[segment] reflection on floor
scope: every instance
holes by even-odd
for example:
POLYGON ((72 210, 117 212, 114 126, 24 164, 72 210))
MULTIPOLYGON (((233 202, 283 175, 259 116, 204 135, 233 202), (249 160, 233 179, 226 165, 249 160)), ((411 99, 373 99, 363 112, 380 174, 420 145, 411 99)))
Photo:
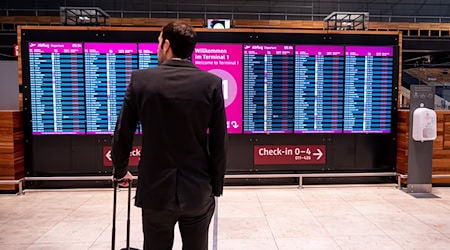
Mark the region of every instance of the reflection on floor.
MULTIPOLYGON (((446 187, 433 188, 433 193, 441 198, 425 199, 418 199, 390 186, 306 186, 303 190, 291 187, 226 188, 223 197, 219 198, 219 213, 218 250, 234 249, 241 250, 255 249, 260 250, 287 249, 450 249, 450 188, 446 187)), ((0 195, 0 245, 2 249, 110 249, 112 208, 112 189, 103 190, 28 190, 25 196, 0 195)), ((117 248, 125 247, 126 211, 126 192, 119 192, 117 248)), ((131 247, 142 248, 142 238, 140 210, 134 207, 132 211, 131 247)), ((181 249, 180 235, 177 232, 173 249, 181 249)), ((212 250, 212 232, 209 239, 212 250)))

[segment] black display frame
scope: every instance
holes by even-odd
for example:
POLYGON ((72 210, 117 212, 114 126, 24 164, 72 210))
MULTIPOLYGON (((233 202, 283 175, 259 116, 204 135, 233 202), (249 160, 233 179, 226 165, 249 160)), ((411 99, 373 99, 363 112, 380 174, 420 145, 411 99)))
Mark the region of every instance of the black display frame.
MULTIPOLYGON (((198 32, 198 43, 282 44, 303 45, 330 45, 393 46, 394 50, 393 63, 393 78, 391 112, 391 133, 387 134, 245 134, 230 134, 230 144, 228 173, 329 173, 378 172, 395 171, 396 167, 397 135, 397 119, 400 54, 399 34, 349 33, 320 33, 292 31, 260 31, 256 30, 236 31, 232 29, 220 32, 203 30, 198 32), (327 145, 326 164, 320 165, 313 164, 297 165, 253 165, 253 148, 258 145, 327 145)), ((28 42, 71 42, 156 43, 160 31, 135 30, 129 31, 96 29, 84 30, 33 30, 21 29, 21 46, 23 90, 25 149, 25 176, 77 176, 106 175, 112 173, 112 167, 103 167, 103 146, 110 146, 112 135, 31 135, 31 103, 28 42)), ((136 135, 134 144, 139 146, 142 139, 140 135, 136 135)))

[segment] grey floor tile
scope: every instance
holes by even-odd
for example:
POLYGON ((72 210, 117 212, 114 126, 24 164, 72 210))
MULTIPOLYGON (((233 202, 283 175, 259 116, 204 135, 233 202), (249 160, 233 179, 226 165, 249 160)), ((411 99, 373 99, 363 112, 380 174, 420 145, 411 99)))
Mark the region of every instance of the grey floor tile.
POLYGON ((223 202, 219 204, 218 209, 220 217, 225 218, 245 218, 264 217, 264 213, 261 204, 258 202, 239 203, 235 202, 231 202, 227 203, 223 202))
POLYGON ((65 222, 63 221, 54 226, 54 227, 43 235, 36 241, 34 243, 42 244, 53 243, 60 243, 58 244, 67 243, 67 244, 74 243, 88 243, 92 244, 103 232, 107 228, 108 224, 105 224, 94 221, 76 222, 65 222))
POLYGON ((304 202, 305 204, 315 217, 316 216, 341 215, 349 215, 360 216, 361 214, 350 204, 346 201, 337 201, 331 200, 333 201, 306 201, 304 202))
POLYGON ((249 250, 277 250, 278 248, 276 245, 275 241, 272 239, 224 239, 218 241, 218 245, 220 250, 244 250, 242 249, 249 250))
POLYGON ((384 232, 378 228, 378 227, 363 216, 347 215, 330 215, 326 216, 318 216, 317 218, 320 223, 327 232, 332 236, 336 236, 371 235, 384 235, 384 232))
POLYGON ((429 226, 439 232, 445 234, 450 234, 450 217, 448 213, 429 213, 425 214, 413 214, 413 216, 425 224, 429 226))
POLYGON ((42 218, 35 220, 19 219, 10 221, 6 224, 2 224, 0 227, 0 245, 17 244, 29 244, 33 243, 52 229, 58 224, 58 221, 52 220, 49 218, 42 218))
POLYGON ((398 250, 403 249, 401 245, 398 244, 387 235, 352 235, 350 236, 335 236, 333 237, 341 249, 352 249, 357 250, 362 249, 385 250, 398 250))
POLYGON ((386 234, 393 237, 397 237, 397 235, 420 234, 428 234, 439 233, 438 231, 414 217, 410 215, 406 214, 402 214, 398 215, 370 215, 365 217, 377 226, 386 234))
POLYGON ((314 187, 310 188, 305 188, 300 190, 297 194, 303 202, 304 201, 344 201, 343 198, 337 193, 339 192, 334 189, 326 188, 319 188, 314 187))
POLYGON ((219 239, 271 239, 273 238, 271 230, 267 221, 264 217, 259 218, 223 218, 219 220, 219 227, 220 225, 218 236, 219 239))
POLYGON ((29 250, 63 250, 61 249, 68 250, 87 250, 91 247, 91 243, 48 243, 46 244, 33 244, 26 249, 29 250))
POLYGON ((420 198, 422 199, 404 200, 390 200, 389 202, 394 205, 396 206, 404 212, 407 213, 411 214, 434 213, 446 213, 450 212, 443 203, 439 202, 440 199, 436 199, 432 198, 428 199, 420 198))
POLYGON ((267 217, 268 222, 273 234, 275 238, 296 238, 313 237, 317 237, 330 236, 327 232, 319 222, 314 217, 310 218, 307 217, 303 218, 283 216, 284 217, 267 217))
POLYGON ((230 187, 232 188, 225 189, 224 192, 223 196, 219 197, 219 202, 222 203, 236 202, 241 203, 255 203, 259 202, 259 199, 257 194, 257 190, 251 189, 242 188, 234 187, 230 187))
POLYGON ((404 212, 401 207, 395 206, 397 205, 392 204, 392 201, 383 200, 373 201, 362 201, 358 200, 356 201, 349 201, 349 205, 350 205, 361 214, 365 216, 374 215, 374 216, 381 215, 391 215, 393 216, 403 214, 404 212))
POLYGON ((272 190, 268 189, 264 189, 257 192, 258 197, 261 202, 268 202, 266 201, 273 202, 294 202, 298 201, 299 202, 301 201, 298 195, 299 190, 295 189, 290 189, 284 190, 276 189, 272 190))
POLYGON ((407 235, 397 235, 392 239, 395 241, 405 249, 423 249, 446 250, 450 249, 450 239, 446 236, 442 234, 409 234, 407 235))
POLYGON ((28 249, 26 248, 30 245, 26 244, 0 244, 0 247, 1 245, 2 249, 15 250, 23 250, 28 249))
POLYGON ((288 214, 293 217, 309 217, 313 216, 311 213, 310 209, 308 209, 306 205, 301 201, 289 202, 283 201, 285 202, 277 202, 272 201, 268 202, 261 202, 261 205, 265 216, 270 217, 277 217, 284 216, 288 214))
POLYGON ((276 242, 279 250, 290 250, 305 249, 305 250, 309 249, 313 250, 320 249, 340 249, 339 247, 332 237, 306 237, 304 238, 276 238, 276 242))

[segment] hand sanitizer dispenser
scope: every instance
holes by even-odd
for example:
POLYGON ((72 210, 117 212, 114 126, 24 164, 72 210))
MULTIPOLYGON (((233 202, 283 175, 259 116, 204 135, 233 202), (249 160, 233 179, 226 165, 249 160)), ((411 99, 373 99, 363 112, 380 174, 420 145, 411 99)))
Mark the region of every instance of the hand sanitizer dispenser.
POLYGON ((412 134, 412 138, 416 141, 432 141, 436 139, 437 135, 437 120, 436 113, 434 110, 422 107, 424 106, 421 103, 421 107, 416 109, 413 114, 412 134))

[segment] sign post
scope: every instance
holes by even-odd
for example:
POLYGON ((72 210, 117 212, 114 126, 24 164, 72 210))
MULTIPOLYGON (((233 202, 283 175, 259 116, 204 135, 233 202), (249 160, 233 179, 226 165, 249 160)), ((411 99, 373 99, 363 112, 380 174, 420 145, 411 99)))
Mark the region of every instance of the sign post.
POLYGON ((408 151, 408 176, 407 193, 431 193, 432 185, 432 161, 433 141, 415 141, 412 136, 413 132, 413 117, 414 111, 422 106, 430 109, 434 109, 434 102, 435 90, 433 86, 423 85, 411 85, 410 100, 409 142, 408 151))

